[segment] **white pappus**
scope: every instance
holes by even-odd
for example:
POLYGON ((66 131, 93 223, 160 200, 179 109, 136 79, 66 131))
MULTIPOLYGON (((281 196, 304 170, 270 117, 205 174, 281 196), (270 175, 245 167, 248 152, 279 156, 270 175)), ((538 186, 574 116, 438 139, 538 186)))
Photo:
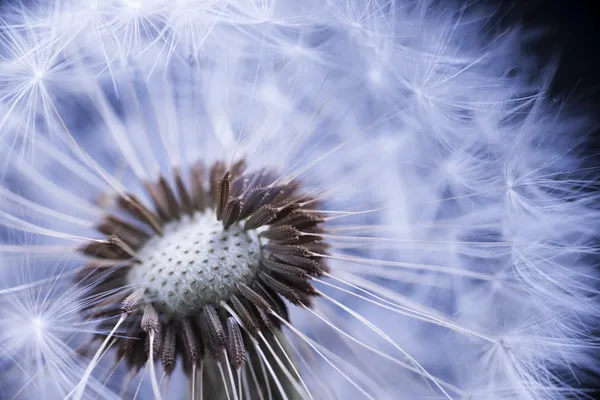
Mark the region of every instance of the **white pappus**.
POLYGON ((298 1, 288 0, 61 0, 2 6, 0 24, 0 239, 0 397, 10 399, 311 399, 559 399, 586 396, 581 379, 598 370, 594 332, 600 314, 596 268, 599 207, 595 167, 584 166, 580 149, 592 127, 591 119, 547 98, 555 62, 542 69, 524 49, 534 35, 516 28, 499 28, 490 9, 449 1, 355 0, 298 1))

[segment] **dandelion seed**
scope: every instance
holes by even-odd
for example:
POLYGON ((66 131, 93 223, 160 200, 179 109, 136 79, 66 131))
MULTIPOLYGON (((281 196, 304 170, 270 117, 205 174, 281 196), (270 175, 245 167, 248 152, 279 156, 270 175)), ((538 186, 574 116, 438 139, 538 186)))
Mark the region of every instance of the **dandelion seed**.
MULTIPOLYGON (((257 340, 256 334, 273 335, 273 329, 279 329, 279 323, 267 318, 272 309, 280 310, 280 316, 287 316, 286 306, 279 300, 280 295, 293 303, 308 305, 315 293, 309 281, 310 277, 322 274, 327 265, 310 255, 310 251, 323 252, 326 247, 317 234, 302 240, 297 236, 284 235, 283 231, 301 228, 308 232, 319 232, 319 216, 303 210, 303 203, 314 203, 314 200, 302 195, 294 181, 278 184, 273 174, 265 170, 246 174, 243 162, 237 162, 228 171, 223 163, 214 163, 206 177, 196 175, 194 184, 186 185, 176 176, 178 196, 163 176, 155 183, 146 184, 148 194, 153 200, 156 214, 126 195, 118 200, 122 211, 130 214, 142 228, 137 228, 113 215, 107 216, 98 228, 102 233, 111 235, 108 241, 85 244, 81 251, 88 256, 107 261, 120 260, 125 267, 119 270, 119 277, 113 279, 111 271, 82 269, 78 282, 84 286, 89 282, 98 282, 99 294, 106 291, 115 293, 112 306, 105 304, 98 310, 92 305, 88 311, 111 322, 123 312, 131 336, 152 343, 147 348, 158 349, 166 374, 172 374, 177 359, 181 357, 188 374, 200 366, 206 354, 220 361, 222 351, 228 349, 231 360, 248 357, 239 355, 240 337, 246 344, 257 340), (226 301, 245 322, 244 337, 230 332, 241 332, 239 326, 226 323, 227 312, 214 306, 226 301), (190 193, 188 187, 195 187, 194 193, 190 193), (231 326, 227 335, 225 326, 231 326)), ((151 355, 123 340, 115 339, 117 351, 132 369, 142 369, 151 355)))

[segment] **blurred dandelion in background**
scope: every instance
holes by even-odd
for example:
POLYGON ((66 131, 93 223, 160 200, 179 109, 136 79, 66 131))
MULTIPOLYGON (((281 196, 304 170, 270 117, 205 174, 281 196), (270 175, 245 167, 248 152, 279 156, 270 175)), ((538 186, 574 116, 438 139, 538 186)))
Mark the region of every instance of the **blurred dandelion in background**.
POLYGON ((580 380, 597 369, 593 331, 599 317, 596 257, 599 209, 595 167, 583 169, 581 148, 595 121, 547 95, 556 63, 541 64, 527 51, 536 34, 494 24, 494 9, 455 2, 380 0, 111 0, 62 1, 3 5, 0 29, 0 158, 2 169, 0 192, 0 392, 2 399, 373 399, 555 399, 587 396, 580 380))

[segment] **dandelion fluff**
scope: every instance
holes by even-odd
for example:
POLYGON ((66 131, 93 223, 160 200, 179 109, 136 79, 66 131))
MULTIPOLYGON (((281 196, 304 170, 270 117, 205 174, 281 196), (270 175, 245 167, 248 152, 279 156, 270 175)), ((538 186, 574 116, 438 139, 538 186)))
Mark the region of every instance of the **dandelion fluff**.
POLYGON ((356 398, 375 399, 548 399, 584 397, 583 371, 597 371, 591 330, 599 317, 595 269, 598 199, 593 181, 597 168, 582 169, 578 146, 592 124, 546 98, 554 65, 540 69, 523 51, 530 37, 518 29, 499 30, 488 25, 493 16, 483 8, 416 2, 346 0, 296 2, 284 0, 172 1, 106 1, 59 1, 28 8, 6 6, 0 32, 0 151, 2 159, 0 273, 0 356, 2 397, 19 398, 296 399, 356 398))

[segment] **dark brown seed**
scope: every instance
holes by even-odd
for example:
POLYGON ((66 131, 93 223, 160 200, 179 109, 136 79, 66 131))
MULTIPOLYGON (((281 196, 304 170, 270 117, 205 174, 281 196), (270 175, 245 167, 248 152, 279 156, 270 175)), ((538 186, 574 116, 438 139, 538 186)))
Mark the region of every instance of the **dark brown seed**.
POLYGON ((242 296, 239 297, 239 299, 245 307, 258 322, 259 329, 264 332, 270 332, 273 328, 273 326, 269 312, 270 312, 271 308, 267 302, 267 308, 263 307, 257 306, 242 296))
POLYGON ((143 334, 138 331, 138 335, 135 340, 132 340, 133 344, 131 354, 128 358, 130 362, 131 368, 136 371, 140 371, 144 366, 147 362, 148 358, 148 353, 146 349, 146 344, 144 339, 143 334))
POLYGON ((169 215, 168 207, 166 201, 162 195, 162 191, 160 187, 160 182, 155 184, 150 182, 145 182, 144 186, 152 201, 154 205, 156 211, 158 215, 163 222, 167 222, 171 219, 169 215))
POLYGON ((254 336, 258 333, 259 329, 260 322, 255 317, 234 294, 230 298, 233 309, 240 318, 242 322, 250 334, 250 335, 254 336))
POLYGON ((209 173, 210 185, 210 196, 211 206, 216 209, 217 201, 218 194, 221 181, 227 171, 225 164, 222 162, 217 162, 212 165, 209 173))
POLYGON ((328 251, 327 251, 329 247, 326 243, 322 242, 311 242, 309 243, 304 243, 303 246, 304 247, 311 253, 316 257, 316 255, 322 256, 327 255, 328 255, 328 251))
POLYGON ((275 203, 293 202, 297 204, 301 202, 296 193, 300 186, 298 181, 291 181, 293 182, 288 182, 284 185, 281 185, 278 196, 272 201, 275 203))
POLYGON ((278 273, 282 275, 295 277, 303 279, 308 279, 309 277, 307 271, 299 267, 287 264, 273 260, 269 259, 261 259, 261 265, 266 268, 274 272, 278 273))
POLYGON ((283 284, 294 289, 297 294, 301 295, 305 295, 309 298, 317 295, 318 292, 316 290, 309 279, 301 278, 296 276, 279 274, 280 273, 275 273, 271 275, 274 279, 283 284))
POLYGON ((267 188, 262 188, 256 187, 248 191, 243 198, 243 206, 240 214, 240 218, 243 219, 247 217, 251 214, 257 211, 261 206, 261 201, 265 194, 269 189, 267 188))
POLYGON ((114 244, 107 241, 105 242, 88 242, 83 246, 79 248, 79 252, 91 257, 96 257, 111 260, 127 260, 132 257, 129 255, 114 244))
POLYGON ((285 298, 293 304, 298 305, 302 304, 302 299, 300 295, 291 287, 285 284, 274 278, 270 275, 261 271, 259 274, 259 278, 264 284, 272 289, 285 298))
POLYGON ((260 208, 247 219, 244 226, 244 230, 251 230, 267 224, 274 219, 277 215, 277 210, 269 205, 265 205, 260 208))
POLYGON ((203 339, 203 343, 207 352, 209 356, 216 359, 220 356, 220 350, 216 344, 210 330, 208 319, 202 312, 197 319, 197 324, 199 328, 201 336, 203 339))
POLYGON ((224 210, 226 205, 230 198, 229 194, 230 192, 230 180, 231 176, 228 170, 219 182, 217 191, 216 202, 216 207, 215 212, 218 220, 222 220, 224 210))
POLYGON ((100 258, 98 259, 90 259, 86 264, 82 266, 82 270, 87 270, 88 274, 91 269, 97 269, 102 270, 114 268, 122 266, 130 266, 128 262, 123 260, 109 260, 100 258))
POLYGON ((279 244, 289 244, 295 242, 299 240, 300 232, 292 226, 286 225, 282 225, 282 226, 271 228, 260 235, 266 239, 271 240, 279 244))
POLYGON ((281 220, 284 220, 295 213, 298 209, 299 205, 294 203, 290 203, 279 207, 277 211, 277 216, 269 223, 273 224, 277 224, 276 223, 281 220))
POLYGON ((245 361, 245 348, 243 339, 241 331, 237 321, 232 317, 227 318, 228 340, 228 348, 231 359, 232 364, 236 369, 240 369, 243 365, 245 361))
POLYGON ((155 309, 150 305, 145 305, 144 311, 141 322, 141 329, 148 333, 152 331, 157 332, 160 326, 158 315, 155 309))
POLYGON ((276 181, 277 177, 270 171, 266 169, 261 169, 258 173, 254 174, 252 182, 252 186, 268 187, 276 181))
POLYGON ((296 266, 306 270, 309 274, 317 276, 321 276, 326 269, 325 265, 316 260, 300 256, 288 255, 281 255, 277 253, 273 253, 273 257, 278 260, 288 264, 296 266))
POLYGON ((115 291, 127 286, 126 280, 127 268, 121 268, 114 271, 110 270, 106 271, 96 271, 90 274, 83 279, 78 280, 79 284, 89 286, 90 288, 89 296, 96 296, 100 297, 105 295, 107 293, 114 293, 115 291))
POLYGON ((265 250, 266 250, 276 255, 281 256, 311 257, 312 255, 306 248, 302 246, 292 245, 284 245, 273 243, 269 243, 265 245, 265 250))
POLYGON ((217 344, 222 347, 225 347, 226 343, 226 335, 222 323, 214 306, 210 305, 203 306, 203 311, 206 317, 209 324, 209 327, 214 337, 217 344))
POLYGON ((247 187, 249 181, 248 177, 244 176, 240 176, 233 180, 232 185, 231 183, 230 196, 233 197, 241 197, 247 187))
POLYGON ((276 206, 277 204, 275 200, 282 192, 282 187, 278 185, 273 185, 275 186, 269 186, 265 191, 263 196, 260 200, 260 205, 269 205, 276 206))
POLYGON ((199 211, 203 211, 207 205, 207 194, 204 185, 204 175, 205 173, 203 165, 198 161, 191 169, 191 183, 190 185, 191 189, 191 193, 192 203, 195 209, 199 211))
POLYGON ((119 250, 126 254, 130 257, 132 258, 136 258, 137 254, 135 250, 133 249, 119 237, 114 235, 113 235, 109 237, 108 242, 119 250))
MULTIPOLYGON (((109 331, 114 327, 114 318, 122 314, 122 310, 120 306, 115 307, 115 305, 121 304, 125 297, 127 297, 123 293, 119 294, 116 294, 105 299, 97 303, 84 307, 86 317, 90 318, 105 319, 104 323, 106 324, 105 328, 109 331)), ((99 329, 99 331, 103 331, 105 329, 99 329)))
POLYGON ((313 213, 307 213, 297 209, 297 212, 291 214, 285 218, 280 219, 276 222, 272 224, 276 226, 283 225, 288 225, 293 226, 297 229, 301 231, 305 231, 310 228, 314 227, 320 223, 324 222, 324 219, 320 216, 313 213))
POLYGON ((194 209, 191 198, 186 188, 181 175, 179 168, 174 168, 174 175, 175 183, 177 188, 177 192, 183 213, 189 215, 193 213, 194 209))
MULTIPOLYGON (((94 302, 87 302, 82 305, 82 310, 90 311, 86 313, 88 317, 95 318, 99 317, 102 315, 108 315, 114 317, 121 314, 122 310, 120 306, 115 307, 115 305, 122 304, 122 301, 127 297, 127 293, 121 292, 117 292, 101 300, 94 302)), ((112 321, 107 321, 108 324, 113 324, 114 326, 114 321, 110 320, 112 321)))
POLYGON ((198 323, 205 348, 209 356, 214 359, 218 359, 221 355, 221 351, 223 347, 219 345, 215 335, 211 329, 211 325, 208 318, 205 313, 201 313, 198 318, 198 323))
POLYGON ((106 235, 114 235, 119 237, 123 240, 130 246, 134 248, 138 248, 150 238, 149 234, 143 230, 113 215, 108 215, 103 220, 96 228, 98 231, 106 235))
POLYGON ((233 198, 228 201, 224 208, 223 215, 223 224, 225 229, 227 229, 234 223, 238 221, 242 205, 240 198, 233 198))
POLYGON ((226 345, 226 335, 222 324, 213 305, 205 305, 199 319, 199 324, 204 337, 206 338, 205 343, 210 356, 216 359, 220 357, 222 351, 226 345))
POLYGON ((245 160, 240 160, 232 165, 231 170, 230 168, 232 183, 230 189, 230 197, 237 197, 243 192, 244 188, 248 181, 248 177, 243 175, 247 167, 245 160))
MULTIPOLYGON (((261 295, 269 304, 269 310, 272 309, 276 313, 282 318, 289 321, 289 316, 286 304, 282 300, 277 293, 270 288, 264 285, 258 280, 256 280, 253 287, 257 293, 261 295)), ((271 320, 274 326, 280 326, 281 322, 273 316, 271 320)))
POLYGON ((167 181, 165 177, 161 175, 159 179, 159 187, 161 191, 161 196, 164 200, 165 206, 166 204, 166 209, 169 215, 170 219, 180 219, 181 215, 181 208, 170 185, 167 181))
POLYGON ((242 283, 235 285, 242 295, 256 307, 266 310, 270 309, 271 307, 268 301, 259 294, 253 290, 253 289, 242 283))
POLYGON ((140 334, 139 326, 137 325, 137 321, 132 319, 128 325, 123 328, 125 333, 122 339, 117 342, 117 359, 125 359, 128 363, 132 363, 132 359, 134 355, 134 346, 138 339, 138 335, 140 334))
POLYGON ((162 349, 161 356, 162 364, 166 374, 169 375, 171 374, 175 366, 176 356, 176 332, 174 327, 172 323, 166 325, 165 336, 162 345, 162 349))
MULTIPOLYGON (((300 235, 297 242, 293 244, 304 245, 306 246, 304 247, 309 247, 306 245, 314 246, 312 245, 319 244, 324 244, 323 237, 318 234, 314 233, 316 232, 311 232, 303 231, 303 234, 300 235)), ((315 229, 313 229, 308 230, 311 231, 315 229)), ((324 232, 319 232, 322 233, 324 232)))
MULTIPOLYGON (((153 352, 153 356, 155 360, 159 357, 162 341, 162 332, 161 334, 162 329, 160 324, 159 324, 154 334, 153 352)), ((145 345, 145 349, 147 357, 151 356, 150 355, 150 335, 146 335, 145 345)))
POLYGON ((201 344, 198 340, 199 335, 196 333, 191 320, 186 318, 182 320, 181 324, 182 330, 182 334, 184 347, 187 353, 188 361, 195 365, 199 365, 202 358, 202 351, 201 344))
POLYGON ((141 289, 136 290, 125 298, 122 303, 122 309, 124 313, 130 314, 135 312, 144 294, 144 290, 141 289))
POLYGON ((157 234, 162 236, 163 233, 162 228, 162 224, 159 217, 150 210, 133 194, 127 194, 126 197, 120 197, 118 200, 119 207, 128 213, 128 214, 151 227, 157 234))

